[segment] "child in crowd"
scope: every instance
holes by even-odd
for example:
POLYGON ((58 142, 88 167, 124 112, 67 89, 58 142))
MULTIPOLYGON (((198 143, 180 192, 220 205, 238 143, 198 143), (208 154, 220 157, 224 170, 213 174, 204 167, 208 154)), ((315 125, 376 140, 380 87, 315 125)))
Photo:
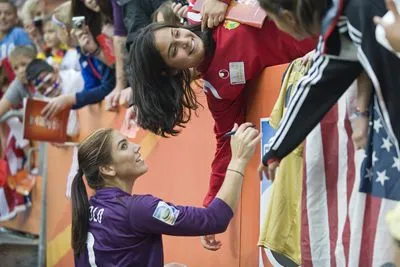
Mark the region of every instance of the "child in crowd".
MULTIPOLYGON (((90 24, 93 18, 85 15, 85 31, 90 31, 90 35, 94 37, 95 42, 85 46, 83 53, 90 54, 109 66, 113 66, 115 63, 115 59, 112 41, 113 34, 112 33, 112 25, 101 19, 101 17, 95 17, 93 22, 97 25, 93 28, 90 24)), ((71 36, 72 29, 71 6, 71 2, 68 1, 56 8, 53 13, 52 18, 53 23, 56 25, 57 35, 60 40, 71 47, 75 47, 77 45, 75 36, 71 36)))
POLYGON ((57 36, 60 40, 63 43, 69 46, 70 47, 74 47, 77 45, 76 44, 71 36, 72 25, 71 24, 71 3, 72 2, 68 1, 55 8, 51 16, 52 21, 56 28, 57 36))
POLYGON ((45 5, 44 0, 27 0, 24 4, 21 11, 21 15, 24 28, 29 35, 30 38, 33 42, 38 52, 46 51, 46 46, 43 39, 43 32, 42 26, 45 15, 45 5))
MULTIPOLYGON (((26 68, 26 78, 28 82, 30 91, 34 91, 40 96, 46 98, 55 98, 62 95, 75 94, 83 90, 83 80, 81 74, 71 69, 67 70, 59 70, 49 65, 46 61, 39 59, 34 59, 26 68)), ((68 136, 72 137, 77 136, 79 132, 79 128, 76 111, 71 111, 68 124, 67 131, 68 136)))
POLYGON ((0 57, 0 61, 6 58, 15 47, 16 46, 29 45, 33 45, 27 33, 21 28, 16 26, 18 20, 16 7, 10 1, 6 0, 0 0, 0 57))
POLYGON ((72 29, 72 22, 68 12, 71 8, 70 2, 63 4, 63 8, 58 8, 54 12, 52 18, 53 22, 57 25, 57 32, 64 42, 69 44, 73 44, 75 39, 79 45, 77 49, 81 71, 84 81, 84 87, 82 92, 75 94, 62 95, 51 100, 49 104, 45 107, 44 112, 45 117, 49 118, 66 108, 78 109, 86 105, 97 103, 104 99, 111 91, 115 86, 115 69, 104 62, 109 62, 110 57, 106 57, 106 52, 102 49, 97 41, 92 34, 87 25, 80 29, 72 29))
MULTIPOLYGON (((7 120, 6 123, 1 125, 1 144, 2 156, 7 164, 7 175, 13 176, 18 175, 27 175, 22 171, 27 163, 25 156, 30 146, 29 140, 24 140, 21 133, 22 125, 20 118, 14 117, 7 120)), ((18 108, 22 107, 22 100, 25 94, 24 91, 26 87, 25 71, 26 65, 36 57, 36 53, 32 46, 24 46, 20 47, 16 47, 10 54, 8 58, 12 69, 16 75, 14 80, 8 85, 4 94, 0 101, 0 117, 13 108, 18 108)), ((25 197, 19 194, 12 188, 7 185, 2 185, 0 189, 4 191, 7 201, 0 198, 0 205, 7 208, 0 211, 0 221, 9 219, 14 216, 17 212, 22 211, 31 205, 30 196, 25 197)), ((3 60, 2 64, 8 61, 3 60)), ((8 82, 12 81, 7 77, 8 82)))
POLYGON ((25 73, 26 66, 33 60, 36 58, 36 52, 32 46, 17 46, 10 54, 9 58, 11 65, 12 69, 16 75, 16 78, 10 84, 8 89, 3 96, 0 101, 0 117, 13 108, 17 108, 22 106, 23 98, 30 96, 32 96, 34 92, 29 91, 27 88, 27 83, 25 73))
POLYGON ((38 58, 45 59, 48 63, 54 67, 62 69, 73 69, 79 71, 80 69, 79 61, 79 57, 76 49, 71 49, 65 44, 61 42, 57 35, 57 29, 56 25, 52 21, 50 17, 49 19, 45 20, 43 27, 43 35, 44 39, 47 49, 43 53, 39 53, 38 58))
POLYGON ((49 118, 66 108, 78 109, 86 105, 93 104, 102 101, 112 90, 115 86, 115 69, 108 66, 100 60, 92 55, 85 52, 86 51, 90 51, 94 48, 99 50, 99 46, 91 34, 87 27, 83 29, 71 31, 78 41, 79 45, 77 49, 79 56, 79 62, 81 67, 81 71, 84 81, 84 87, 82 92, 61 95, 51 100, 49 104, 44 108, 43 113, 45 117, 49 118))

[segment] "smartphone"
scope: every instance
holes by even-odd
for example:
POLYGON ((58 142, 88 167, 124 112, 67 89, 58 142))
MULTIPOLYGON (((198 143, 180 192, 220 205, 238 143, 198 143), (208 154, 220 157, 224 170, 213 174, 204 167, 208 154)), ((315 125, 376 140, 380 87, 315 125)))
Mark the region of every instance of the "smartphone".
POLYGON ((72 20, 72 27, 75 29, 81 29, 85 26, 86 22, 85 21, 85 17, 83 16, 76 16, 78 17, 73 17, 72 20))

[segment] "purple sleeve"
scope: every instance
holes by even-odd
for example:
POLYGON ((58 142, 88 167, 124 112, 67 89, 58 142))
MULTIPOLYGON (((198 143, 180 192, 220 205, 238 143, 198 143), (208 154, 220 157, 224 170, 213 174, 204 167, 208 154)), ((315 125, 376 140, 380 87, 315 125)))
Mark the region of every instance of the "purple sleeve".
POLYGON ((200 208, 188 206, 177 206, 149 195, 143 196, 134 196, 130 209, 129 219, 134 231, 152 234, 163 234, 181 236, 197 236, 220 233, 225 231, 233 215, 231 208, 226 203, 216 197, 211 204, 206 208, 200 208))
POLYGON ((127 32, 125 26, 124 27, 122 8, 117 4, 116 0, 111 0, 113 11, 113 18, 114 34, 117 36, 127 36, 127 32))

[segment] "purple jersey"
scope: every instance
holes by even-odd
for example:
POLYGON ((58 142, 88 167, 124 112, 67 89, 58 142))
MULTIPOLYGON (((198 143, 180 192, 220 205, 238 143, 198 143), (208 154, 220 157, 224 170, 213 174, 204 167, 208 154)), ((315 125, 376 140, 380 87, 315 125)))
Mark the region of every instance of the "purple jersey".
POLYGON ((201 208, 182 206, 177 206, 150 195, 131 195, 117 188, 105 188, 97 191, 95 195, 89 200, 89 229, 86 249, 75 261, 76 267, 91 266, 108 266, 163 267, 163 255, 162 234, 181 236, 201 236, 225 231, 233 214, 231 208, 224 202, 217 198, 206 208, 201 208))

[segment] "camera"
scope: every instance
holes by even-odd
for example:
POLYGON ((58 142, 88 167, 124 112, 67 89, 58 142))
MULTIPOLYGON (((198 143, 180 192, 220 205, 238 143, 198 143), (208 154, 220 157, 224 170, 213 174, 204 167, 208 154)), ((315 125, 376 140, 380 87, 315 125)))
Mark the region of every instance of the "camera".
POLYGON ((35 16, 33 20, 33 25, 37 28, 41 30, 43 25, 43 18, 40 16, 35 16))
POLYGON ((72 25, 74 29, 82 29, 85 25, 85 17, 83 16, 79 16, 77 17, 73 17, 72 20, 72 25))

